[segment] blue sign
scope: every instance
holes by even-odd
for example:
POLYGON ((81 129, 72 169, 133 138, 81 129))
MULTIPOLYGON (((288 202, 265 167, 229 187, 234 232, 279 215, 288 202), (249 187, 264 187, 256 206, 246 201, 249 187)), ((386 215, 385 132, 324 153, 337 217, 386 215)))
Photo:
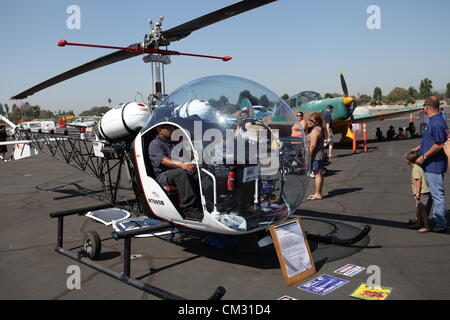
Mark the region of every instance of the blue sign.
POLYGON ((310 281, 309 282, 298 287, 299 289, 313 293, 319 295, 325 295, 335 290, 349 282, 349 281, 338 278, 328 275, 324 274, 310 281))

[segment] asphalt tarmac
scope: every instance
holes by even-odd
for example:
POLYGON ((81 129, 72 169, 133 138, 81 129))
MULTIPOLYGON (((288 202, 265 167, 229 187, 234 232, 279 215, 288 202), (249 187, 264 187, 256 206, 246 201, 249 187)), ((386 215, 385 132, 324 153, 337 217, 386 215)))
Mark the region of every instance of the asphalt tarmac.
MULTIPOLYGON (((403 154, 420 143, 420 138, 400 141, 371 142, 367 153, 362 152, 361 143, 357 154, 352 154, 349 147, 335 146, 336 157, 328 167, 329 175, 325 178, 324 199, 320 201, 304 201, 296 213, 302 217, 305 231, 326 233, 337 229, 336 236, 347 236, 362 229, 366 224, 372 227, 369 236, 352 248, 310 242, 317 269, 317 276, 327 274, 347 280, 347 284, 324 296, 316 295, 296 288, 312 278, 300 282, 290 287, 285 285, 274 247, 257 248, 253 237, 242 238, 238 249, 216 249, 198 239, 186 238, 173 243, 156 238, 134 239, 132 245, 132 276, 146 283, 189 299, 207 299, 219 285, 226 289, 225 300, 275 300, 286 294, 300 300, 319 300, 354 299, 349 295, 371 276, 366 271, 369 266, 379 266, 382 286, 394 288, 388 300, 450 299, 450 235, 433 233, 422 234, 406 228, 406 222, 415 216, 415 203, 411 193, 410 168, 403 159, 403 154), (354 264, 367 269, 351 278, 337 275, 332 272, 347 264, 354 264)), ((100 204, 101 186, 96 179, 46 155, 40 154, 36 157, 0 164, 0 293, 0 299, 67 299, 152 300, 157 298, 120 282, 74 261, 55 252, 57 222, 49 217, 50 212, 100 204), (68 268, 73 265, 81 266, 81 289, 68 289, 69 276, 68 268)), ((65 219, 64 244, 76 252, 81 243, 82 232, 95 229, 102 237, 102 254, 97 262, 118 272, 122 272, 123 244, 111 238, 111 228, 94 222, 85 217, 74 216, 65 219)), ((368 125, 369 139, 374 139, 375 127, 381 127, 384 135, 389 125, 407 127, 408 118, 374 123, 368 125)), ((450 194, 450 184, 447 176, 445 183, 446 194, 450 194)), ((313 193, 314 182, 311 178, 307 194, 313 193)), ((450 196, 446 206, 450 209, 450 196)))

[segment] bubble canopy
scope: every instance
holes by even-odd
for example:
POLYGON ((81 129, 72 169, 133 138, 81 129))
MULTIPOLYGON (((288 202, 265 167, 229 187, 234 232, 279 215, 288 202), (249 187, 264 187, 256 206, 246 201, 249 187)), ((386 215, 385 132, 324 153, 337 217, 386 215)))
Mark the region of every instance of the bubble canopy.
MULTIPOLYGON (((142 131, 142 136, 150 133, 161 123, 174 123, 192 136, 182 141, 191 140, 199 156, 198 163, 211 172, 216 178, 217 200, 214 200, 218 207, 230 208, 231 204, 227 202, 227 176, 230 171, 236 170, 236 181, 240 181, 239 191, 231 196, 240 207, 259 205, 259 212, 283 212, 283 206, 287 207, 290 214, 294 212, 304 198, 308 183, 309 158, 306 135, 292 109, 276 94, 267 88, 253 81, 235 76, 220 75, 204 77, 190 82, 174 91, 158 105, 142 131), (257 177, 252 176, 250 182, 246 182, 252 167, 256 167, 257 177), (223 139, 216 135, 213 140, 208 134, 211 130, 223 134, 223 139), (196 135, 196 127, 201 122, 201 136, 196 135), (200 139, 200 148, 196 144, 200 139), (242 139, 245 143, 239 144, 242 139)), ((179 141, 173 136, 171 141, 179 141)))
POLYGON ((296 120, 295 114, 281 98, 273 92, 265 87, 253 81, 239 77, 223 75, 216 76, 208 76, 190 82, 171 93, 155 110, 144 129, 152 127, 160 122, 167 121, 177 118, 199 118, 204 121, 214 123, 224 128, 228 128, 236 124, 242 113, 246 115, 250 118, 262 120, 265 122, 285 122, 293 124, 296 120))

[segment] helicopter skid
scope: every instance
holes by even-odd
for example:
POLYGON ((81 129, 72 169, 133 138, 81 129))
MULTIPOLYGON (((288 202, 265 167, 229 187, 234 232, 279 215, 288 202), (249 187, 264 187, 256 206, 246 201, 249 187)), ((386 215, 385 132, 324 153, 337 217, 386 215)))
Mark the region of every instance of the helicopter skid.
MULTIPOLYGON (((187 299, 164 290, 147 284, 131 277, 131 242, 133 237, 144 234, 156 232, 170 227, 170 223, 162 223, 156 226, 146 227, 128 231, 118 232, 113 232, 112 237, 116 240, 124 240, 123 261, 123 272, 120 273, 103 266, 93 261, 87 257, 87 253, 82 250, 76 252, 65 249, 63 245, 64 216, 83 215, 90 211, 100 210, 114 207, 110 204, 100 205, 51 213, 49 217, 58 219, 57 238, 57 245, 55 249, 56 252, 94 269, 113 278, 164 300, 187 300, 187 299)), ((217 287, 214 293, 210 296, 209 300, 220 300, 227 291, 222 287, 217 287)), ((129 205, 130 201, 123 201, 115 205, 129 205)))

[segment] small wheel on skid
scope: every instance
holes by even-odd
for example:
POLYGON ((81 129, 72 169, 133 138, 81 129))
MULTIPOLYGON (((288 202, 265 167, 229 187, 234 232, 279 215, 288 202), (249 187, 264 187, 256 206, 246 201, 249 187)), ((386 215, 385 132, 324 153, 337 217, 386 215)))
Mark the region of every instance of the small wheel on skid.
POLYGON ((83 239, 82 250, 86 257, 90 258, 90 259, 94 260, 100 255, 101 251, 101 242, 100 237, 97 232, 93 231, 89 231, 84 235, 83 239))

